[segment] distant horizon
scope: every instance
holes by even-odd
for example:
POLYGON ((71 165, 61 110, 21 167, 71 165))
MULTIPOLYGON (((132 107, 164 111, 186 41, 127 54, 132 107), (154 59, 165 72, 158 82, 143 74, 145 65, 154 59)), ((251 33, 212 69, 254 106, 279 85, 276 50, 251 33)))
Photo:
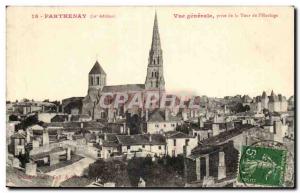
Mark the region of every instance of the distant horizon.
MULTIPOLYGON (((62 101, 62 100, 75 97, 75 98, 79 97, 83 98, 86 96, 71 96, 66 98, 60 99, 51 99, 45 98, 43 99, 27 98, 26 97, 18 99, 10 100, 7 100, 6 98, 6 102, 16 102, 14 101, 18 100, 19 102, 25 99, 29 100, 30 102, 31 100, 38 101, 42 101, 49 100, 50 102, 57 101, 62 101)), ((217 96, 199 95, 188 95, 191 96, 207 97, 210 98, 217 98, 224 99, 226 97, 234 97, 238 95, 241 95, 243 97, 244 95, 248 95, 251 98, 258 97, 256 96, 261 96, 263 91, 261 93, 254 96, 247 94, 237 94, 233 95, 217 96)), ((293 95, 282 95, 288 100, 289 98, 295 96, 293 95)), ((283 93, 277 92, 274 90, 273 90, 275 95, 281 94, 283 93)), ((266 91, 267 96, 270 96, 272 90, 269 92, 266 91)), ((171 93, 174 94, 175 96, 175 93, 171 93)), ((113 86, 112 84, 111 86, 113 86)))

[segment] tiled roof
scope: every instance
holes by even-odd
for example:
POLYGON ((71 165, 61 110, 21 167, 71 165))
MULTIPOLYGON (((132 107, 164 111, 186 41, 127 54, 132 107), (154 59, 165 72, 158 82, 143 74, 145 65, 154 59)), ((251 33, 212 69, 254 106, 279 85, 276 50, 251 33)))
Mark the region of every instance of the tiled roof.
POLYGON ((96 61, 93 67, 89 73, 90 74, 102 74, 106 75, 105 71, 103 69, 99 63, 100 62, 96 61))
POLYGON ((65 151, 65 149, 61 147, 58 147, 54 148, 51 150, 47 152, 43 152, 30 156, 32 160, 40 159, 52 153, 56 153, 58 152, 65 151))
POLYGON ((117 138, 120 144, 125 146, 130 145, 165 145, 166 143, 165 137, 163 135, 157 134, 139 134, 137 135, 117 135, 117 138), (151 142, 150 139, 150 135, 151 137, 151 142))
POLYGON ((223 132, 218 135, 208 138, 202 141, 201 140, 201 145, 200 145, 192 150, 192 152, 202 151, 203 148, 206 148, 206 146, 212 146, 220 144, 231 138, 232 138, 240 134, 244 131, 248 130, 254 127, 251 125, 243 125, 243 128, 239 128, 223 132))
POLYGON ((103 87, 102 92, 122 92, 139 91, 144 91, 145 87, 145 85, 143 84, 127 84, 125 85, 119 85, 105 86, 103 87))
POLYGON ((25 139, 25 136, 24 135, 19 133, 16 133, 14 134, 10 137, 17 139, 25 139))
POLYGON ((68 120, 68 115, 55 115, 52 119, 51 117, 51 122, 63 122, 67 120, 68 120))

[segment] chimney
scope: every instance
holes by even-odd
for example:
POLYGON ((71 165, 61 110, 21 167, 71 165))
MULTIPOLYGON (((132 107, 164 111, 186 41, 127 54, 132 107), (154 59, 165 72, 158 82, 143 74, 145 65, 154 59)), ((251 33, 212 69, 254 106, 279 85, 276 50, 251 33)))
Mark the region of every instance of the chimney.
POLYGON ((202 128, 204 127, 204 122, 202 117, 199 117, 199 127, 202 128))
POLYGON ((99 145, 103 145, 103 139, 101 138, 99 138, 99 145))
POLYGON ((127 127, 127 135, 130 135, 130 129, 131 128, 127 127))
POLYGON ((80 128, 83 129, 83 122, 80 123, 80 128))
POLYGON ((276 134, 280 129, 281 131, 281 125, 282 127, 281 121, 274 121, 273 128, 274 126, 274 130, 273 133, 276 134))
POLYGON ((123 131, 121 131, 121 134, 124 134, 126 130, 126 122, 124 122, 123 125, 123 131))
POLYGON ((29 129, 27 129, 26 132, 26 142, 29 143, 30 143, 30 137, 31 137, 29 129))
POLYGON ((165 112, 165 121, 169 121, 169 111, 166 107, 165 112))
POLYGON ((69 114, 68 117, 68 121, 71 122, 71 116, 73 115, 69 114))
POLYGON ((214 116, 214 121, 212 122, 217 123, 218 123, 218 115, 216 113, 214 116))
POLYGON ((149 142, 152 142, 152 137, 150 133, 149 136, 149 142))
POLYGON ((49 135, 47 130, 46 128, 43 132, 43 137, 42 135, 43 141, 43 146, 48 145, 49 145, 49 135))
POLYGON ((220 133, 219 124, 217 124, 213 123, 212 126, 212 130, 213 136, 219 135, 220 133))
POLYGON ((219 157, 218 172, 218 180, 225 178, 226 178, 226 172, 225 159, 225 155, 224 151, 220 151, 219 153, 219 157))
POLYGON ((146 123, 147 122, 149 117, 147 116, 149 116, 148 113, 149 113, 147 108, 146 107, 145 118, 146 123))
POLYGON ((67 160, 70 160, 71 158, 71 148, 69 146, 67 149, 67 160))
POLYGON ((183 148, 184 156, 187 157, 191 154, 191 147, 187 144, 183 146, 183 148))
POLYGON ((108 134, 104 133, 104 140, 107 141, 107 135, 108 134))

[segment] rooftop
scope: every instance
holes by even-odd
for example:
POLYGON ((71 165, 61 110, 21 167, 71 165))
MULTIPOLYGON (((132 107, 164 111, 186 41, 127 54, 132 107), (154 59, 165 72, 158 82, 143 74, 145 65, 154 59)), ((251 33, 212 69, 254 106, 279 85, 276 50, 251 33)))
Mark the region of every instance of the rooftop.
POLYGON ((117 138, 120 144, 123 145, 127 146, 128 145, 165 145, 166 143, 165 137, 163 135, 157 134, 139 134, 135 135, 117 135, 117 138))

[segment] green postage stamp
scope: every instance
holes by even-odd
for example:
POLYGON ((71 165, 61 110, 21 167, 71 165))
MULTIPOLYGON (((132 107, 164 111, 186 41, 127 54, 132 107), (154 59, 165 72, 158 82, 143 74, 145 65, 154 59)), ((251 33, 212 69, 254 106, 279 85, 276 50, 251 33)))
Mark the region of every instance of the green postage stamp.
POLYGON ((285 168, 286 166, 286 151, 284 150, 270 148, 253 146, 242 146, 242 152, 240 162, 239 170, 238 181, 245 184, 264 185, 273 186, 283 186, 285 168))

